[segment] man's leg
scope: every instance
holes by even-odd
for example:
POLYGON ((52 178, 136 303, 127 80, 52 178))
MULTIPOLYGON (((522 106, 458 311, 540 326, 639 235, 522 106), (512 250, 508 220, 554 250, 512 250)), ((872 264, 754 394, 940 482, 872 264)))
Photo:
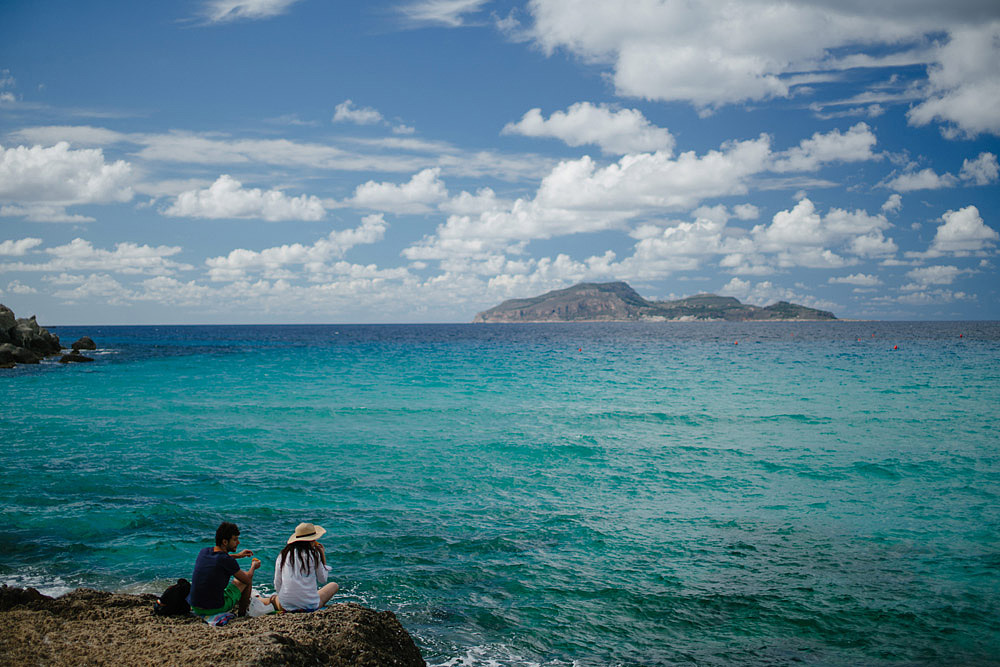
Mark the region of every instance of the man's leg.
POLYGON ((234 579, 233 583, 240 589, 241 595, 238 602, 236 612, 237 616, 242 617, 246 615, 249 607, 252 589, 252 583, 249 585, 234 579))

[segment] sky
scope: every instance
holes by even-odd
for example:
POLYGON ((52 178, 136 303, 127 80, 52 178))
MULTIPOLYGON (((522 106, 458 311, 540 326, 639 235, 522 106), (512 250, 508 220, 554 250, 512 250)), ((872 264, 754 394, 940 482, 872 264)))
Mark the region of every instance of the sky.
POLYGON ((45 325, 462 322, 506 299, 531 296, 583 282, 626 281, 645 298, 660 300, 713 292, 763 306, 781 299, 831 311, 841 318, 888 320, 1000 320, 998 156, 1000 143, 1000 4, 994 0, 776 1, 600 0, 412 0, 356 2, 309 0, 182 0, 157 3, 7 0, 0 7, 0 303, 45 325))

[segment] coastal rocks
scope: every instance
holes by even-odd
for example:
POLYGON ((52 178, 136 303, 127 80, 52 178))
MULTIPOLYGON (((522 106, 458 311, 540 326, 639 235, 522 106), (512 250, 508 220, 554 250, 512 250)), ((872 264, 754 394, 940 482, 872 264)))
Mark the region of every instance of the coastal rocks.
POLYGON ((16 363, 25 364, 35 364, 40 363, 42 357, 29 349, 16 346, 10 343, 5 343, 0 346, 0 364, 12 364, 16 363))
MULTIPOLYGON (((0 303, 0 368, 11 368, 16 364, 38 364, 46 357, 58 354, 63 350, 58 337, 39 325, 34 315, 29 318, 16 318, 13 311, 0 303)), ((84 336, 73 344, 73 352, 60 359, 61 363, 86 362, 94 360, 79 354, 79 350, 94 350, 98 348, 91 338, 84 336)))
POLYGON ((59 363, 74 363, 91 362, 95 360, 90 357, 83 356, 78 350, 74 349, 72 352, 64 355, 59 359, 59 363))
POLYGON ((72 350, 76 351, 81 350, 96 350, 97 348, 96 344, 89 336, 83 336, 71 345, 72 350))
POLYGON ((422 667, 426 665, 411 637, 391 612, 379 612, 354 604, 336 604, 312 614, 290 614, 236 619, 223 628, 214 628, 194 617, 164 617, 152 615, 153 595, 125 595, 80 588, 54 600, 33 589, 0 588, 0 653, 8 664, 78 665, 82 664, 121 665, 225 664, 266 667, 282 665, 336 665, 422 667))

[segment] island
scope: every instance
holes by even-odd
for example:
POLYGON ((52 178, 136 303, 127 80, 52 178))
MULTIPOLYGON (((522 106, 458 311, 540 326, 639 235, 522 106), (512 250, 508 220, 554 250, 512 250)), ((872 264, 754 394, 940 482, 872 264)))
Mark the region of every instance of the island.
POLYGON ((475 316, 472 323, 508 323, 630 321, 828 321, 837 319, 832 313, 783 301, 764 307, 744 304, 735 298, 710 294, 701 294, 673 301, 650 301, 643 298, 625 282, 583 283, 530 298, 508 300, 475 316))

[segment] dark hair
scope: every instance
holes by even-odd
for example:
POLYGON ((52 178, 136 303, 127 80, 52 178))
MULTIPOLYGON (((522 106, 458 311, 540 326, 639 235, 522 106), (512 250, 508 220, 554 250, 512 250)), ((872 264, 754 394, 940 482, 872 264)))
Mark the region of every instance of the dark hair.
POLYGON ((228 522, 222 522, 217 529, 215 537, 216 546, 222 546, 223 542, 228 540, 235 536, 239 536, 240 531, 236 524, 228 522))
POLYGON ((280 562, 278 567, 284 567, 286 561, 290 556, 293 569, 297 560, 300 573, 306 574, 312 569, 317 569, 323 559, 320 551, 315 548, 315 541, 304 541, 300 540, 289 543, 284 547, 280 553, 280 562))

